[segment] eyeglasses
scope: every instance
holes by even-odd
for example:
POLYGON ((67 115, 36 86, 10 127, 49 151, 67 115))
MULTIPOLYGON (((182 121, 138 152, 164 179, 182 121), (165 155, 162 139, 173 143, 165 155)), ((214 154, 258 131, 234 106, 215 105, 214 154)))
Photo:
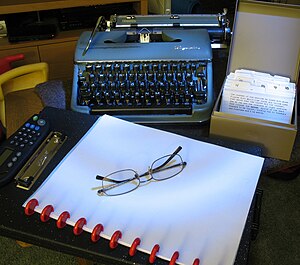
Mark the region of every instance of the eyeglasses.
POLYGON ((160 181, 168 179, 173 177, 179 174, 185 167, 187 163, 183 161, 181 156, 178 154, 182 148, 180 145, 172 154, 161 157, 154 161, 145 173, 139 175, 134 169, 125 169, 116 171, 104 177, 104 176, 97 175, 95 178, 102 181, 102 188, 97 191, 99 195, 115 196, 125 194, 130 192, 138 188, 141 184, 146 183, 152 180, 160 181))

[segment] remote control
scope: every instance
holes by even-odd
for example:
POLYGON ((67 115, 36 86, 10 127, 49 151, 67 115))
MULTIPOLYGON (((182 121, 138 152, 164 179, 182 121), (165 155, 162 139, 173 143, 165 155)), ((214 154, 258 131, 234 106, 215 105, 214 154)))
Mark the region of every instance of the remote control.
POLYGON ((49 133, 50 129, 49 122, 39 116, 39 114, 35 114, 29 119, 12 135, 4 142, 0 146, 0 186, 4 186, 11 181, 26 162, 39 146, 49 133))

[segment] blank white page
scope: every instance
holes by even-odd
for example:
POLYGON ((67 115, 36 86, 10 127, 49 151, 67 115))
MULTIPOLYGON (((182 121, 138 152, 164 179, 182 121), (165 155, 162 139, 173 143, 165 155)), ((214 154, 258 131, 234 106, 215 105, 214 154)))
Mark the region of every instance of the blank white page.
POLYGON ((261 170, 263 162, 263 158, 232 150, 163 131, 146 127, 104 115, 96 121, 94 125, 56 168, 39 188, 24 204, 33 197, 40 201, 35 210, 40 213, 45 206, 49 204, 53 205, 54 211, 50 216, 55 219, 65 210, 69 211, 71 216, 66 223, 73 226, 79 218, 86 217, 87 223, 83 229, 90 233, 95 225, 101 223, 104 227, 104 231, 100 235, 108 240, 116 230, 121 230, 122 236, 118 243, 129 246, 136 237, 140 237, 141 241, 138 250, 150 253, 155 244, 160 244, 160 249, 157 256, 169 260, 175 251, 179 251, 178 264, 192 264, 195 258, 199 258, 204 265, 233 265, 250 206, 261 170), (94 179, 97 174, 106 175, 116 170, 131 168, 141 173, 145 172, 154 160, 164 155, 172 153, 179 145, 183 148, 180 153, 187 166, 180 174, 168 180, 157 182, 153 181, 127 194, 113 197, 99 196, 94 188, 101 185, 101 181, 94 179))

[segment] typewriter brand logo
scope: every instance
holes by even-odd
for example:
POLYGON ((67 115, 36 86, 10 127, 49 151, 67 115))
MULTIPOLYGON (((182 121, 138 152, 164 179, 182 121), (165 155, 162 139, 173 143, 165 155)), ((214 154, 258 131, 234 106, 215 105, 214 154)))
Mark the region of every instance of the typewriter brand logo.
POLYGON ((199 50, 202 49, 198 46, 187 46, 189 47, 185 46, 182 46, 178 45, 180 46, 175 46, 175 50, 179 50, 183 51, 190 50, 199 50))

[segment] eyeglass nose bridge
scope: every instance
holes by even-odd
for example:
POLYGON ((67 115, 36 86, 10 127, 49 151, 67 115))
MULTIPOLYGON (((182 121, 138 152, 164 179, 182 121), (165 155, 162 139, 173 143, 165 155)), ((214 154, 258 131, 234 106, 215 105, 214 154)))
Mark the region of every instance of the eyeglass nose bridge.
POLYGON ((148 166, 148 170, 144 173, 138 176, 140 180, 140 183, 144 183, 148 182, 152 179, 153 179, 152 173, 152 169, 151 166, 148 166))

